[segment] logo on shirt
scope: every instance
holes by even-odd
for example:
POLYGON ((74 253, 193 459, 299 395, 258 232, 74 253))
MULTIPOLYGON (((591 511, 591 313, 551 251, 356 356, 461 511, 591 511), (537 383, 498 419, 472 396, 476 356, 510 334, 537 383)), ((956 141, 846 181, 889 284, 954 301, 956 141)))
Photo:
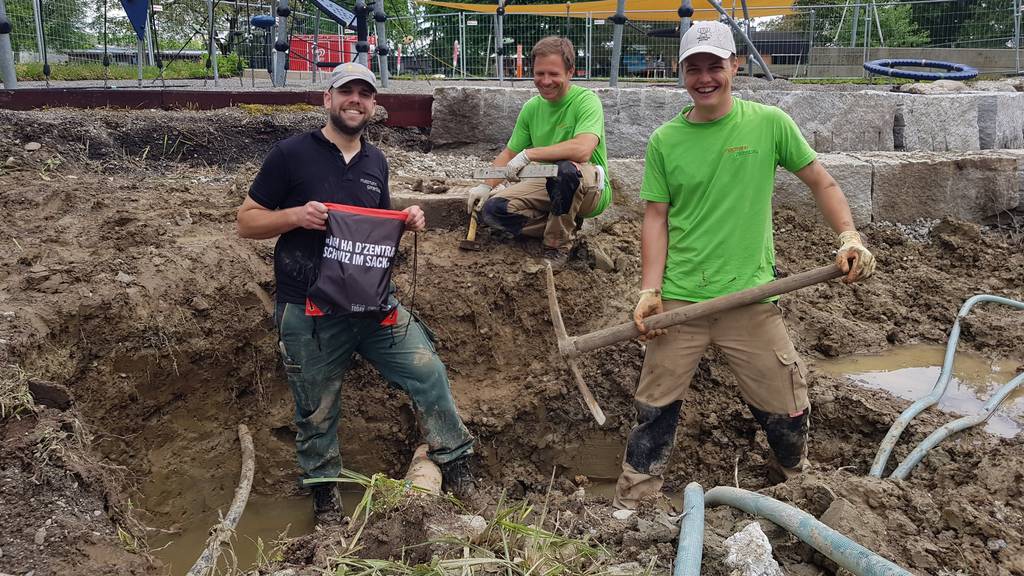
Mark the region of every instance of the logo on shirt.
POLYGON ((365 178, 360 178, 360 182, 364 184, 368 190, 373 192, 379 195, 381 194, 381 190, 380 186, 378 182, 374 180, 365 178))
POLYGON ((729 147, 724 150, 724 154, 731 158, 740 158, 758 154, 758 151, 746 145, 729 147))

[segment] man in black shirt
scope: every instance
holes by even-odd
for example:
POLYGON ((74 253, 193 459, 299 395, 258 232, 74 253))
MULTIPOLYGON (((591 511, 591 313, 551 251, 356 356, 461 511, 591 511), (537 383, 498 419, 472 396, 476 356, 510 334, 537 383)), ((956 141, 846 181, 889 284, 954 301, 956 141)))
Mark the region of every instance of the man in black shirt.
MULTIPOLYGON (((456 412, 445 368, 434 349, 428 329, 389 294, 390 314, 382 319, 380 315, 311 316, 306 314, 307 292, 317 277, 324 246, 328 203, 389 210, 388 165, 383 153, 363 138, 363 132, 375 110, 376 78, 368 68, 351 62, 335 67, 324 93, 324 105, 329 120, 323 128, 289 138, 273 145, 237 214, 238 232, 242 238, 265 239, 278 236, 274 263, 277 292, 276 320, 285 370, 296 406, 297 452, 304 479, 338 476, 342 468, 337 434, 342 380, 355 351, 372 363, 387 380, 405 390, 410 396, 430 448, 429 457, 441 466, 444 488, 465 499, 473 499, 477 490, 469 463, 475 442, 456 412)), ((341 504, 333 484, 315 484, 313 489, 314 508, 319 522, 341 521, 341 504)), ((425 229, 425 217, 419 206, 406 207, 406 230, 417 231, 425 229)))

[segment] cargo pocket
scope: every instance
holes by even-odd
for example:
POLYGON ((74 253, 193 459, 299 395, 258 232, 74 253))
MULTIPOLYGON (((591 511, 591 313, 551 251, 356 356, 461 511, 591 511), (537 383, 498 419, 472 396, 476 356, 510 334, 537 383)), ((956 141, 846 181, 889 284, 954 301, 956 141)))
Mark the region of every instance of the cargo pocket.
POLYGON ((789 374, 790 390, 788 395, 792 403, 788 408, 787 413, 794 413, 802 410, 809 405, 807 386, 807 366, 791 344, 787 347, 774 349, 775 353, 778 360, 786 369, 789 374))

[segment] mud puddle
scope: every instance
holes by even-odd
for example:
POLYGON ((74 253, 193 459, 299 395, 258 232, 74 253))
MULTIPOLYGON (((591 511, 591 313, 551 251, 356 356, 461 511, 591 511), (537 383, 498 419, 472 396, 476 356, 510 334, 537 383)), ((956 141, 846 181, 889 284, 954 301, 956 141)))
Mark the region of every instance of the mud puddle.
MULTIPOLYGON (((940 374, 946 347, 934 345, 910 345, 891 349, 881 355, 856 355, 816 361, 816 368, 829 375, 846 378, 852 383, 869 388, 885 390, 906 400, 917 400, 930 392, 940 374)), ((946 392, 939 400, 938 408, 961 416, 981 413, 985 403, 998 388, 1012 379, 1021 363, 1019 359, 1002 359, 994 360, 959 350, 954 358, 953 375, 946 392)), ((1024 388, 1019 388, 1007 398, 985 425, 986 432, 1008 438, 1016 436, 1024 426, 1024 388)))
MULTIPOLYGON (((238 569, 245 570, 274 561, 275 541, 309 534, 315 529, 310 497, 286 497, 252 494, 249 499, 238 526, 232 545, 232 550, 238 569)), ((218 520, 218 512, 213 510, 192 519, 179 534, 165 535, 151 539, 150 544, 153 548, 153 554, 166 565, 170 576, 185 575, 205 548, 210 529, 218 520)), ((354 510, 363 494, 356 491, 342 491, 342 498, 346 512, 354 510)), ((223 566, 223 558, 232 554, 223 553, 221 562, 223 566)))

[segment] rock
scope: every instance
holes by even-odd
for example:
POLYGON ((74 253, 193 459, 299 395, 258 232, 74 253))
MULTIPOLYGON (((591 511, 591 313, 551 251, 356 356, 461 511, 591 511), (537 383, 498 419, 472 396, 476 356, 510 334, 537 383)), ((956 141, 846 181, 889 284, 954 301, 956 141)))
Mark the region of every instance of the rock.
POLYGON ((205 312, 209 310, 212 306, 201 296, 197 296, 190 301, 191 307, 198 312, 205 312))
POLYGON ((1008 546, 1007 542, 1003 539, 993 539, 988 540, 986 544, 987 548, 991 551, 996 552, 1000 551, 1004 549, 1008 546))
POLYGON ((732 574, 736 576, 783 576, 783 573, 777 561, 772 556, 772 550, 769 540, 762 530, 758 522, 752 522, 741 531, 729 537, 724 543, 728 551, 725 561, 726 565, 733 569, 732 574))
POLYGON ((29 142, 24 145, 24 150, 31 152, 39 150, 42 147, 40 143, 36 142, 29 142))
POLYGON ((623 521, 628 520, 636 511, 623 509, 624 510, 617 510, 612 513, 613 518, 623 521))
POLYGON ((17 164, 17 160, 13 157, 8 157, 3 166, 9 168, 14 166, 17 164))
POLYGON ((28 387, 35 403, 43 405, 61 410, 65 410, 71 406, 72 400, 69 390, 65 386, 52 382, 36 380, 29 380, 28 387))
POLYGON ((899 90, 904 93, 929 95, 934 94, 945 94, 965 92, 970 91, 970 88, 963 82, 951 80, 938 80, 933 82, 924 82, 902 85, 899 90))
POLYGON ((972 84, 971 88, 977 91, 998 92, 1017 92, 1017 85, 1012 82, 1005 80, 999 80, 997 81, 977 81, 972 84))
POLYGON ((125 284, 130 284, 136 279, 132 276, 122 271, 119 271, 115 279, 118 282, 125 284))
POLYGON ((180 215, 175 218, 175 223, 180 226, 185 226, 193 224, 193 221, 191 217, 190 212, 185 208, 180 215))
POLYGON ((46 530, 44 527, 40 527, 34 534, 34 541, 36 545, 41 545, 45 542, 46 534, 46 530))
POLYGON ((373 114, 371 117, 371 123, 382 123, 388 120, 389 114, 387 110, 383 105, 377 104, 373 114))
POLYGON ((600 248, 595 246, 596 247, 591 248, 591 254, 594 256, 595 268, 603 271, 610 272, 616 271, 615 264, 609 256, 600 248))

